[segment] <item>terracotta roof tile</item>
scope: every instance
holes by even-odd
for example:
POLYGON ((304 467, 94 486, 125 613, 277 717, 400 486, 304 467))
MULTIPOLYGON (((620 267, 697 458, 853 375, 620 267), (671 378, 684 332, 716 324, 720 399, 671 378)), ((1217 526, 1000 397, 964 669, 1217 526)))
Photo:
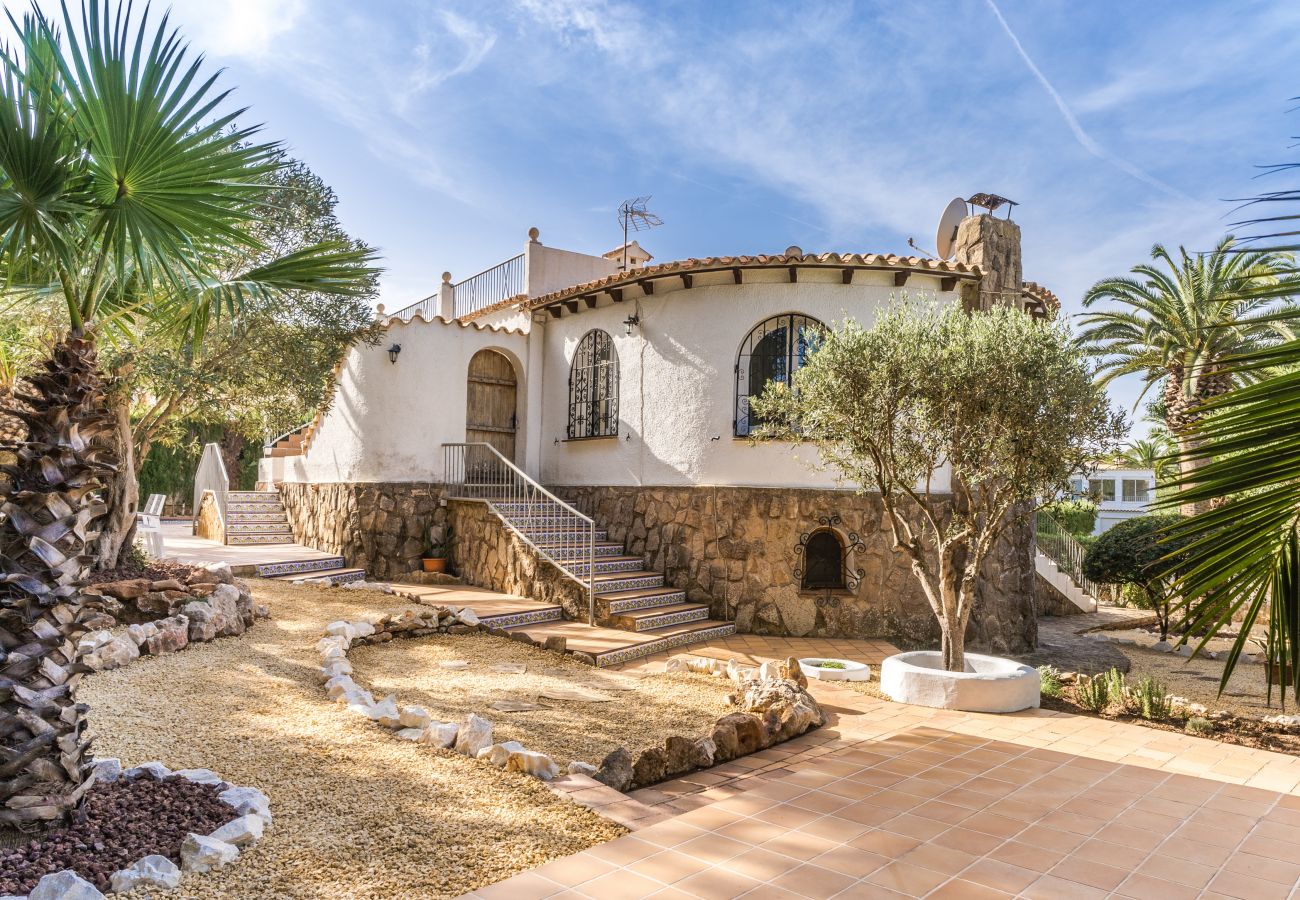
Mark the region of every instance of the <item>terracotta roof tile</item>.
POLYGON ((1059 312, 1061 305, 1059 298, 1049 289, 1035 282, 1026 281, 1022 285, 1022 294, 1042 304, 1051 315, 1059 312))
POLYGON ((888 254, 828 253, 819 254, 735 256, 692 258, 667 262, 619 273, 543 295, 528 301, 523 308, 534 309, 570 297, 666 275, 734 268, 782 268, 794 265, 809 267, 823 266, 827 267, 842 266, 917 271, 936 274, 975 277, 980 275, 979 267, 936 259, 888 254))

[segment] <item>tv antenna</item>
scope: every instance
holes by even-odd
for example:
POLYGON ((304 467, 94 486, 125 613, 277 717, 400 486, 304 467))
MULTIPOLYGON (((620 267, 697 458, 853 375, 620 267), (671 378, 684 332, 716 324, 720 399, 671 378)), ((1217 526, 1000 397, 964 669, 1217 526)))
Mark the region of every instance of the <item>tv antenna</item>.
POLYGON ((659 216, 649 211, 647 205, 652 197, 648 195, 627 200, 621 203, 618 209, 618 214, 623 234, 623 251, 622 270, 627 272, 628 264, 628 254, 629 232, 641 232, 662 225, 663 221, 659 216))

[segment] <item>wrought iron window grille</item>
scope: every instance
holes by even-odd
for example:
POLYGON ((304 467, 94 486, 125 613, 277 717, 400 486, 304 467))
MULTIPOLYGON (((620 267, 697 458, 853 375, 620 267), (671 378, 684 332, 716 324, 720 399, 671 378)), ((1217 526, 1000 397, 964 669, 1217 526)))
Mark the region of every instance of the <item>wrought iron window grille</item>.
POLYGON ((818 527, 801 535, 795 550, 796 560, 793 573, 802 590, 824 590, 828 601, 835 591, 857 592, 865 573, 862 568, 853 568, 850 563, 851 554, 865 552, 866 547, 856 532, 845 532, 841 527, 843 518, 833 513, 819 518, 818 527))
POLYGON ((750 410, 750 398, 761 394, 769 382, 788 383, 794 372, 803 365, 816 346, 817 339, 827 328, 821 321, 806 315, 789 313, 771 317, 760 323, 748 333, 740 348, 735 367, 735 391, 734 432, 737 437, 746 437, 763 422, 750 410))
POLYGON ((602 330, 596 329, 587 333, 580 341, 571 366, 569 384, 569 413, 567 431, 567 439, 618 436, 619 370, 617 356, 610 334, 602 330))

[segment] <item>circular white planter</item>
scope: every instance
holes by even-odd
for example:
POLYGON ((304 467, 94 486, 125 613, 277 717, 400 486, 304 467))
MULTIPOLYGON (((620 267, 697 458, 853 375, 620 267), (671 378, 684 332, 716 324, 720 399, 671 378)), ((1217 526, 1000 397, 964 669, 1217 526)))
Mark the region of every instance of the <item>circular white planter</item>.
POLYGON ((880 685, 884 693, 896 701, 931 707, 968 711, 1004 713, 1039 707, 1040 703, 1040 675, 1034 668, 1010 660, 979 654, 965 653, 965 672, 948 672, 943 667, 940 651, 915 651, 893 655, 883 661, 880 671, 880 685))
POLYGON ((869 681, 871 676, 871 670, 868 665, 850 660, 820 657, 799 659, 799 663, 801 670, 806 677, 826 681, 869 681), (823 668, 818 664, 823 662, 834 662, 842 664, 843 668, 823 668))

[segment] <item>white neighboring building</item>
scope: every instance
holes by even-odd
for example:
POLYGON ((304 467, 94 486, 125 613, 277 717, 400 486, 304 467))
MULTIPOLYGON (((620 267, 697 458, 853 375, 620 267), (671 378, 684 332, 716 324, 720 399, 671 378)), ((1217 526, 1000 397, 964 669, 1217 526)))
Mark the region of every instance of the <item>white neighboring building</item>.
MULTIPOLYGON (((613 251, 592 255, 546 247, 533 228, 522 254, 460 283, 445 272, 438 293, 395 314, 379 311, 388 332, 379 346, 355 346, 341 364, 333 403, 302 435, 264 458, 259 480, 279 487, 298 540, 338 553, 384 578, 417 568, 425 530, 451 523, 460 542, 482 519, 448 501, 443 446, 470 441, 490 444, 532 478, 589 513, 629 562, 660 575, 682 598, 744 631, 798 635, 887 636, 911 642, 930 640, 936 625, 902 555, 895 553, 878 497, 857 492, 796 459, 787 444, 749 440, 748 401, 771 379, 784 380, 804 362, 814 330, 853 319, 867 324, 899 294, 980 310, 1002 303, 1046 318, 1060 306, 1051 292, 1021 278, 1019 227, 1011 220, 981 213, 960 223, 952 261, 871 253, 806 253, 797 246, 771 255, 696 258, 659 263, 634 241, 613 251)), ((1034 644, 1032 531, 1027 525, 990 563, 969 636, 975 644, 1006 652, 1034 644)), ((471 570, 473 583, 535 595, 534 586, 471 570)), ((465 572, 469 557, 453 548, 453 562, 465 572)))
POLYGON ((1147 514, 1155 497, 1155 475, 1153 470, 1102 466, 1086 479, 1080 476, 1072 481, 1074 495, 1091 499, 1097 504, 1098 510, 1093 534, 1099 535, 1124 520, 1147 514))

